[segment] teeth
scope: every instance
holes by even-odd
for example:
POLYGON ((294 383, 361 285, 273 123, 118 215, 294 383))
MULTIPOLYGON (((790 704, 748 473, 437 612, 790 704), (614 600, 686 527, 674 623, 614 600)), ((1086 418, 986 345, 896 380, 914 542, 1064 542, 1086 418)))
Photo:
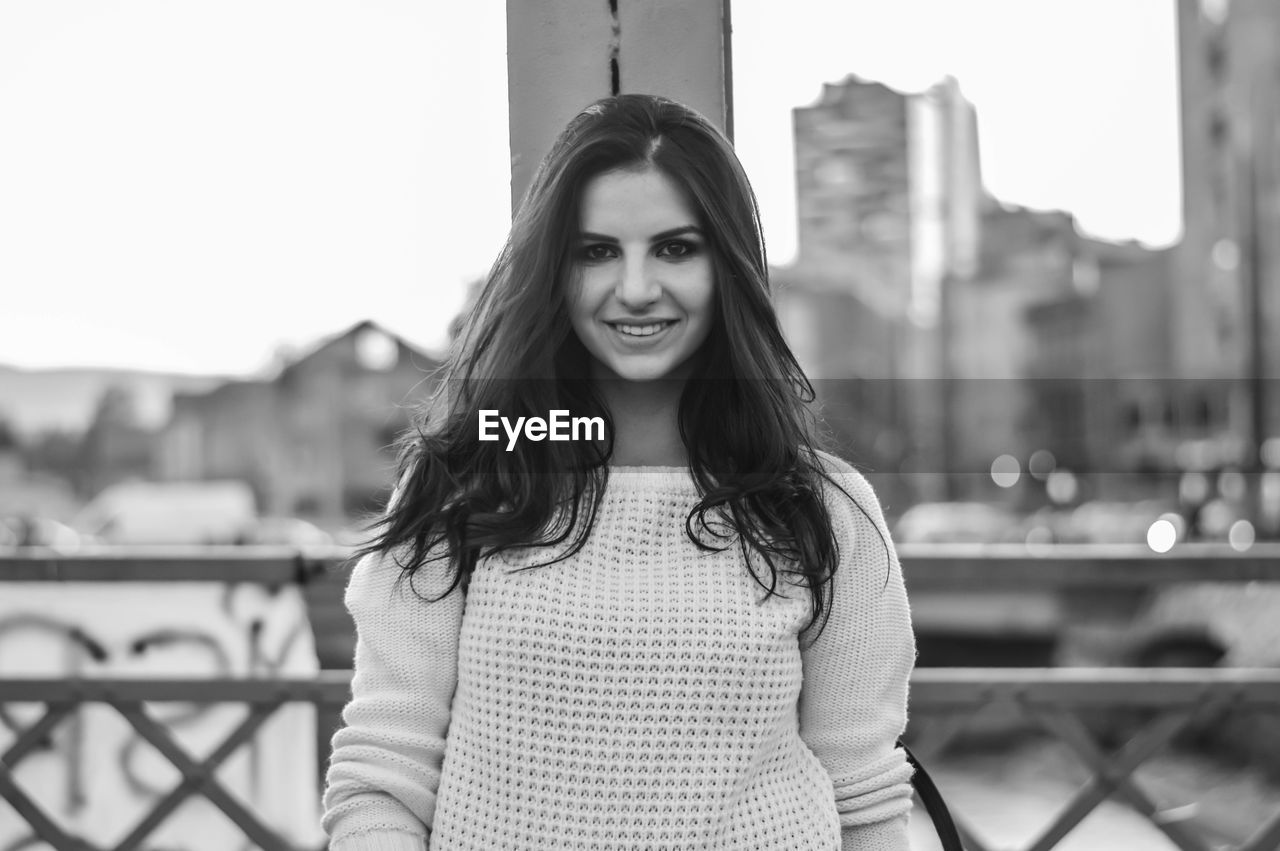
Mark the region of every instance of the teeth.
POLYGON ((618 324, 613 326, 622 333, 633 336, 650 336, 665 328, 670 323, 665 322, 641 326, 633 325, 626 325, 618 324))

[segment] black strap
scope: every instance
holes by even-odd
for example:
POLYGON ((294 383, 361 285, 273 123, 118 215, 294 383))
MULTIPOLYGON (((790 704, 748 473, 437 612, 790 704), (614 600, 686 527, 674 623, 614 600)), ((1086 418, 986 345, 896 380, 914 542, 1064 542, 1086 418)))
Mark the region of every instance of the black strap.
POLYGON ((942 844, 943 851, 965 851, 958 831, 941 794, 925 769, 906 745, 899 741, 898 746, 902 748, 909 764, 914 768, 912 783, 916 793, 924 805, 942 844))

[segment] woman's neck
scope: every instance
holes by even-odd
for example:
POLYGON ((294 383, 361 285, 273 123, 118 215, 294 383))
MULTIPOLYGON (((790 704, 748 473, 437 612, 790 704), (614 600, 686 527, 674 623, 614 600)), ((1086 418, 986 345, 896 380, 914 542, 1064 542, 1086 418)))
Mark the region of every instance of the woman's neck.
POLYGON ((687 453, 679 433, 678 410, 684 380, 662 380, 646 382, 632 382, 614 379, 597 382, 597 388, 610 410, 614 426, 612 463, 616 466, 686 466, 687 453))

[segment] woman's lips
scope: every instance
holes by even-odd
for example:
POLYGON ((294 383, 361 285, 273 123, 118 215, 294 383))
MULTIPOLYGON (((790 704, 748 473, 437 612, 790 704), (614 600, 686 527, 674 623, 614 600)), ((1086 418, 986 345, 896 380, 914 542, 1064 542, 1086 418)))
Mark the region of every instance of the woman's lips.
POLYGON ((671 327, 676 324, 676 320, 651 320, 643 322, 605 322, 616 334, 628 340, 643 341, 650 340, 663 335, 671 327))

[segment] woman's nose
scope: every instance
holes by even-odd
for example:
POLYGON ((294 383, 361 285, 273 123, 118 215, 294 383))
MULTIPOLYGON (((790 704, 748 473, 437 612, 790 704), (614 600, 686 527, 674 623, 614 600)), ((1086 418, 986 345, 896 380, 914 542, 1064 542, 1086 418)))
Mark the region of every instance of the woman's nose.
POLYGON ((646 307, 657 301, 661 295, 661 288, 652 269, 642 260, 624 262, 616 288, 616 296, 621 303, 630 309, 634 310, 646 307))

